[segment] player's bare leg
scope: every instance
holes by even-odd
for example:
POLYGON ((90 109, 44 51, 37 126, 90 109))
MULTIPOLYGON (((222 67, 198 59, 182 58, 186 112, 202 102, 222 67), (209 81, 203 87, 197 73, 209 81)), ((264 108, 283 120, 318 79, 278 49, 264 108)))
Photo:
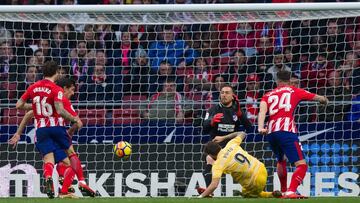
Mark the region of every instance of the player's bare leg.
POLYGON ((307 198, 307 197, 300 195, 296 193, 298 186, 300 185, 304 178, 306 174, 307 168, 308 168, 305 160, 303 159, 296 162, 295 163, 296 169, 292 176, 290 185, 288 191, 285 193, 283 198, 290 199, 302 199, 307 198))
POLYGON ((43 168, 43 172, 45 180, 45 188, 47 196, 51 199, 54 198, 54 188, 52 176, 53 171, 54 167, 54 162, 55 162, 54 158, 54 154, 52 152, 47 154, 43 156, 44 163, 43 168))
POLYGON ((93 197, 97 196, 96 195, 95 191, 93 190, 86 184, 85 179, 83 174, 83 170, 81 166, 81 162, 76 153, 73 147, 73 145, 71 145, 69 149, 67 150, 68 158, 69 156, 71 166, 74 170, 79 181, 78 184, 80 191, 86 193, 86 195, 93 197))

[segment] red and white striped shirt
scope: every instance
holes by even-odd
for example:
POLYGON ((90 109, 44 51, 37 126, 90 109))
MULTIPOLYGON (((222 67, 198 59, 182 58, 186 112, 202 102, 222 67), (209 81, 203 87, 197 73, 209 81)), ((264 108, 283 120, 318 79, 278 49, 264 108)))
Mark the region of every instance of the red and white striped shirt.
POLYGON ((34 114, 35 119, 34 122, 35 128, 49 127, 60 126, 64 126, 64 120, 57 112, 54 105, 56 101, 63 101, 64 94, 62 88, 58 86, 53 82, 44 78, 43 80, 37 82, 30 86, 22 96, 21 99, 26 102, 28 99, 32 99, 32 107, 34 114))
POLYGON ((297 133, 296 125, 294 119, 294 112, 299 102, 303 100, 312 100, 316 95, 305 90, 291 86, 279 86, 279 87, 265 94, 262 98, 261 102, 266 102, 268 109, 269 115, 270 117, 268 123, 268 133, 280 131, 285 131, 290 132, 297 133))
POLYGON ((64 109, 68 112, 73 116, 76 117, 78 114, 77 113, 73 107, 70 100, 66 97, 64 97, 63 102, 64 109))

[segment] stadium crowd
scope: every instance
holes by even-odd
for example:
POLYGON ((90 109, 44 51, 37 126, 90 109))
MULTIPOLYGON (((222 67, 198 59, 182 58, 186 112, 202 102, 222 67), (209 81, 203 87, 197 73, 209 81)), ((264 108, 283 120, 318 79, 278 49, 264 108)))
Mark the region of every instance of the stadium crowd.
MULTIPOLYGON (((88 108, 94 108, 90 103, 113 103, 124 108, 140 110, 142 119, 170 119, 177 123, 192 122, 203 116, 203 112, 218 100, 221 84, 230 83, 242 101, 246 101, 243 107, 249 119, 255 123, 258 112, 258 102, 265 92, 275 87, 276 73, 280 70, 288 70, 292 72, 292 81, 294 85, 304 88, 312 92, 327 96, 331 103, 324 109, 310 104, 302 105, 299 110, 298 120, 310 122, 317 121, 340 121, 347 120, 360 121, 359 104, 342 101, 359 101, 360 89, 360 17, 347 18, 275 22, 175 25, 114 25, 98 24, 94 25, 33 23, 0 22, 0 103, 15 102, 29 85, 42 78, 41 71, 43 65, 46 61, 55 60, 61 65, 61 74, 76 79, 78 86, 75 102, 89 102, 88 108), (146 105, 133 105, 132 103, 147 101, 146 105)), ((122 1, 106 0, 78 1, 70 0, 11 0, 4 3, 15 4, 97 4, 138 3, 148 4, 155 3, 192 3, 235 2, 237 1, 172 0, 126 0, 122 1)), ((85 19, 91 17, 86 14, 72 17, 85 19)), ((110 107, 105 115, 112 115, 110 107)), ((100 15, 96 18, 104 18, 100 15)))

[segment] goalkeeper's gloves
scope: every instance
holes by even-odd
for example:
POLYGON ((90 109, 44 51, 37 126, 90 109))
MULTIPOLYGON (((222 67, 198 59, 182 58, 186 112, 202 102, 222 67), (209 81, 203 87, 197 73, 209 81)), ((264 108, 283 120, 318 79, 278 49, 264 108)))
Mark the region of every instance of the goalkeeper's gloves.
POLYGON ((220 123, 222 118, 223 118, 224 114, 222 113, 218 113, 216 114, 215 114, 211 121, 211 126, 214 126, 212 127, 216 126, 216 124, 220 123))
POLYGON ((233 98, 236 104, 238 109, 237 110, 236 114, 238 118, 241 118, 242 114, 241 110, 240 101, 237 95, 233 94, 233 98))

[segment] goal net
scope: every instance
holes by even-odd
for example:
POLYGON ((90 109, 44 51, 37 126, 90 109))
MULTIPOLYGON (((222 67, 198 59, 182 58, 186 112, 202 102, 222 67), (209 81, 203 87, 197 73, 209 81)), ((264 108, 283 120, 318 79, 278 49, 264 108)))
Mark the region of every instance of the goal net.
MULTIPOLYGON (((15 132, 25 112, 15 110, 15 103, 29 85, 42 78, 41 69, 45 61, 56 60, 61 66, 62 77, 70 77, 77 82, 76 92, 72 99, 73 104, 85 126, 73 138, 73 144, 82 162, 87 182, 102 196, 196 196, 196 186, 204 186, 202 145, 209 140, 209 136, 203 133, 202 123, 207 109, 218 104, 221 84, 229 83, 234 87, 249 120, 255 125, 261 96, 267 91, 275 87, 276 72, 282 69, 292 71, 291 84, 328 97, 331 103, 326 107, 311 103, 301 103, 296 112, 299 134, 309 167, 308 173, 299 189, 302 194, 314 196, 358 196, 360 191, 359 185, 360 151, 360 4, 344 4, 255 4, 184 5, 176 7, 171 5, 129 6, 46 6, 0 7, 0 178, 0 197, 19 196, 43 197, 42 184, 42 159, 34 147, 35 133, 33 125, 29 123, 17 148, 13 149, 7 142, 15 132), (124 139, 133 145, 133 152, 129 160, 121 160, 113 155, 113 144, 124 139)), ((265 164, 269 175, 266 190, 280 189, 276 173, 276 161, 265 138, 257 134, 255 126, 248 133, 242 147, 265 164)), ((230 176, 225 176, 215 196, 233 196, 240 187, 230 176)))

